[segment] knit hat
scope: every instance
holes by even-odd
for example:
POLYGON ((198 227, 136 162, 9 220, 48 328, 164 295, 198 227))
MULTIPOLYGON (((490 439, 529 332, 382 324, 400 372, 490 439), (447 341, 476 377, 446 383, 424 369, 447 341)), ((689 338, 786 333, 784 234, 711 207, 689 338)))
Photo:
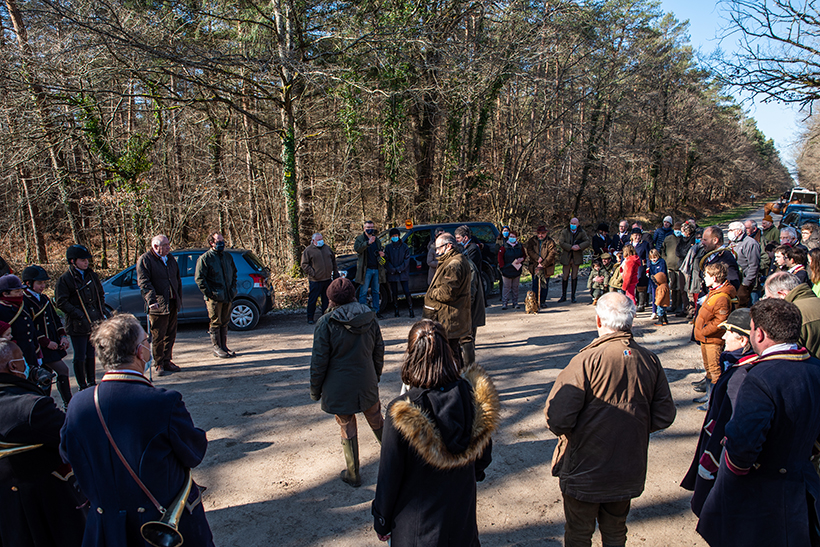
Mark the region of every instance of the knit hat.
POLYGON ((739 308, 731 313, 727 319, 718 326, 749 338, 751 329, 751 321, 750 310, 747 308, 739 308))
POLYGON ((545 225, 539 225, 536 229, 536 233, 546 233, 547 231, 547 229, 545 225))
POLYGON ((673 224, 673 222, 674 222, 672 217, 667 215, 663 220, 664 223, 669 222, 667 223, 673 224))
POLYGON ((349 303, 354 301, 356 293, 353 283, 345 277, 341 277, 332 281, 327 290, 328 299, 338 306, 349 303))
POLYGON ((399 229, 397 228, 391 228, 389 232, 389 236, 400 235, 401 233, 399 229))
POLYGON ((773 218, 768 214, 767 214, 765 215, 764 215, 762 220, 770 222, 773 222, 773 218))

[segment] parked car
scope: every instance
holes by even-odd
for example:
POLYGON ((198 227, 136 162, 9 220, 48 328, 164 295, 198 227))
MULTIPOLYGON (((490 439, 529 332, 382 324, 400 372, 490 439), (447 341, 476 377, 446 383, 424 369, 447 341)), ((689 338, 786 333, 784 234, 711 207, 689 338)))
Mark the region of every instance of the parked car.
POLYGON ((787 215, 792 212, 799 211, 817 211, 817 207, 813 204, 809 203, 796 203, 794 204, 789 204, 785 209, 783 215, 787 215))
POLYGON ((783 216, 779 225, 781 229, 786 226, 790 226, 793 227, 799 231, 801 226, 807 222, 811 223, 820 224, 820 212, 812 211, 799 210, 788 213, 783 216))
MULTIPOLYGON (((269 284, 270 271, 252 251, 239 249, 226 249, 233 259, 237 270, 237 295, 232 304, 229 327, 233 330, 246 331, 256 327, 261 316, 269 312, 274 306, 274 296, 269 284)), ((208 321, 208 315, 203 295, 196 284, 194 279, 197 260, 207 249, 183 249, 171 253, 178 262, 182 285, 182 304, 179 310, 178 318, 179 322, 201 322, 208 321)), ((146 315, 144 301, 137 283, 137 274, 135 264, 105 280, 102 284, 105 294, 106 303, 110 309, 135 315, 139 319, 143 321, 146 315)))
MULTIPOLYGON (((398 227, 401 239, 410 247, 411 253, 409 279, 410 292, 415 296, 425 294, 428 287, 428 268, 427 261, 428 245, 437 228, 441 228, 452 234, 458 226, 466 225, 472 229, 474 239, 481 243, 482 255, 482 280, 486 294, 490 293, 494 283, 500 279, 500 272, 497 266, 498 247, 496 242, 499 232, 494 224, 487 222, 460 222, 419 225, 409 229, 403 226, 398 227)), ((356 274, 358 256, 354 253, 337 257, 337 266, 341 275, 354 281, 356 274)), ((385 247, 389 242, 389 229, 377 236, 385 247)), ((380 290, 381 294, 388 295, 389 291, 387 284, 382 284, 380 290)), ((382 298, 382 302, 389 303, 389 298, 382 298)))

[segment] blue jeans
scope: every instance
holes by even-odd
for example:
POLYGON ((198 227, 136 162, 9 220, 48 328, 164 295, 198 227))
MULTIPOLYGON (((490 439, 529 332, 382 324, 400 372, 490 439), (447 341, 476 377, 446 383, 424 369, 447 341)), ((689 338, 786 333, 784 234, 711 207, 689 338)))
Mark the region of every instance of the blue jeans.
POLYGON ((371 288, 372 300, 372 308, 377 314, 379 311, 379 269, 371 269, 366 269, 364 283, 360 286, 359 301, 361 304, 366 305, 367 293, 368 288, 371 288))

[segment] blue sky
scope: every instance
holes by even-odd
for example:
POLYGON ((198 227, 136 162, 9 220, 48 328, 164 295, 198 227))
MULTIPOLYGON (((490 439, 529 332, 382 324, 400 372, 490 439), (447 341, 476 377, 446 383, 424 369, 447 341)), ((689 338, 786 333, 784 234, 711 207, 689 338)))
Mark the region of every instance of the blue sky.
MULTIPOLYGON (((661 0, 661 8, 666 12, 672 12, 679 21, 689 20, 689 29, 692 45, 703 57, 707 56, 719 48, 728 53, 736 48, 737 37, 729 36, 721 41, 719 37, 721 27, 725 25, 720 9, 713 0, 661 0)), ((797 107, 774 102, 764 104, 761 100, 752 100, 747 97, 743 104, 745 110, 756 120, 758 128, 769 138, 774 140, 782 159, 791 170, 793 168, 792 151, 800 130, 801 121, 805 116, 799 112, 797 107)), ((739 101, 745 97, 736 95, 739 101)))

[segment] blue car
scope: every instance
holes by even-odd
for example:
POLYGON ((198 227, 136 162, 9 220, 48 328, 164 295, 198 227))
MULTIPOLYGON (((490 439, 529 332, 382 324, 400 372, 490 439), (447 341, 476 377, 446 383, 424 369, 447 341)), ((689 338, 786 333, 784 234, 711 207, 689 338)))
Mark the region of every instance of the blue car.
MULTIPOLYGON (((232 304, 229 327, 233 330, 246 331, 256 327, 261 316, 269 312, 274 306, 274 296, 270 286, 270 271, 252 251, 239 249, 225 249, 233 258, 237 271, 237 295, 232 304)), ((182 302, 178 317, 179 322, 205 322, 209 319, 203 295, 196 284, 194 279, 197 260, 207 249, 183 249, 171 253, 178 262, 182 285, 182 302)), ((105 280, 102 284, 105 294, 106 304, 112 310, 133 314, 139 319, 144 321, 146 315, 144 302, 137 281, 136 265, 134 265, 105 280)))

